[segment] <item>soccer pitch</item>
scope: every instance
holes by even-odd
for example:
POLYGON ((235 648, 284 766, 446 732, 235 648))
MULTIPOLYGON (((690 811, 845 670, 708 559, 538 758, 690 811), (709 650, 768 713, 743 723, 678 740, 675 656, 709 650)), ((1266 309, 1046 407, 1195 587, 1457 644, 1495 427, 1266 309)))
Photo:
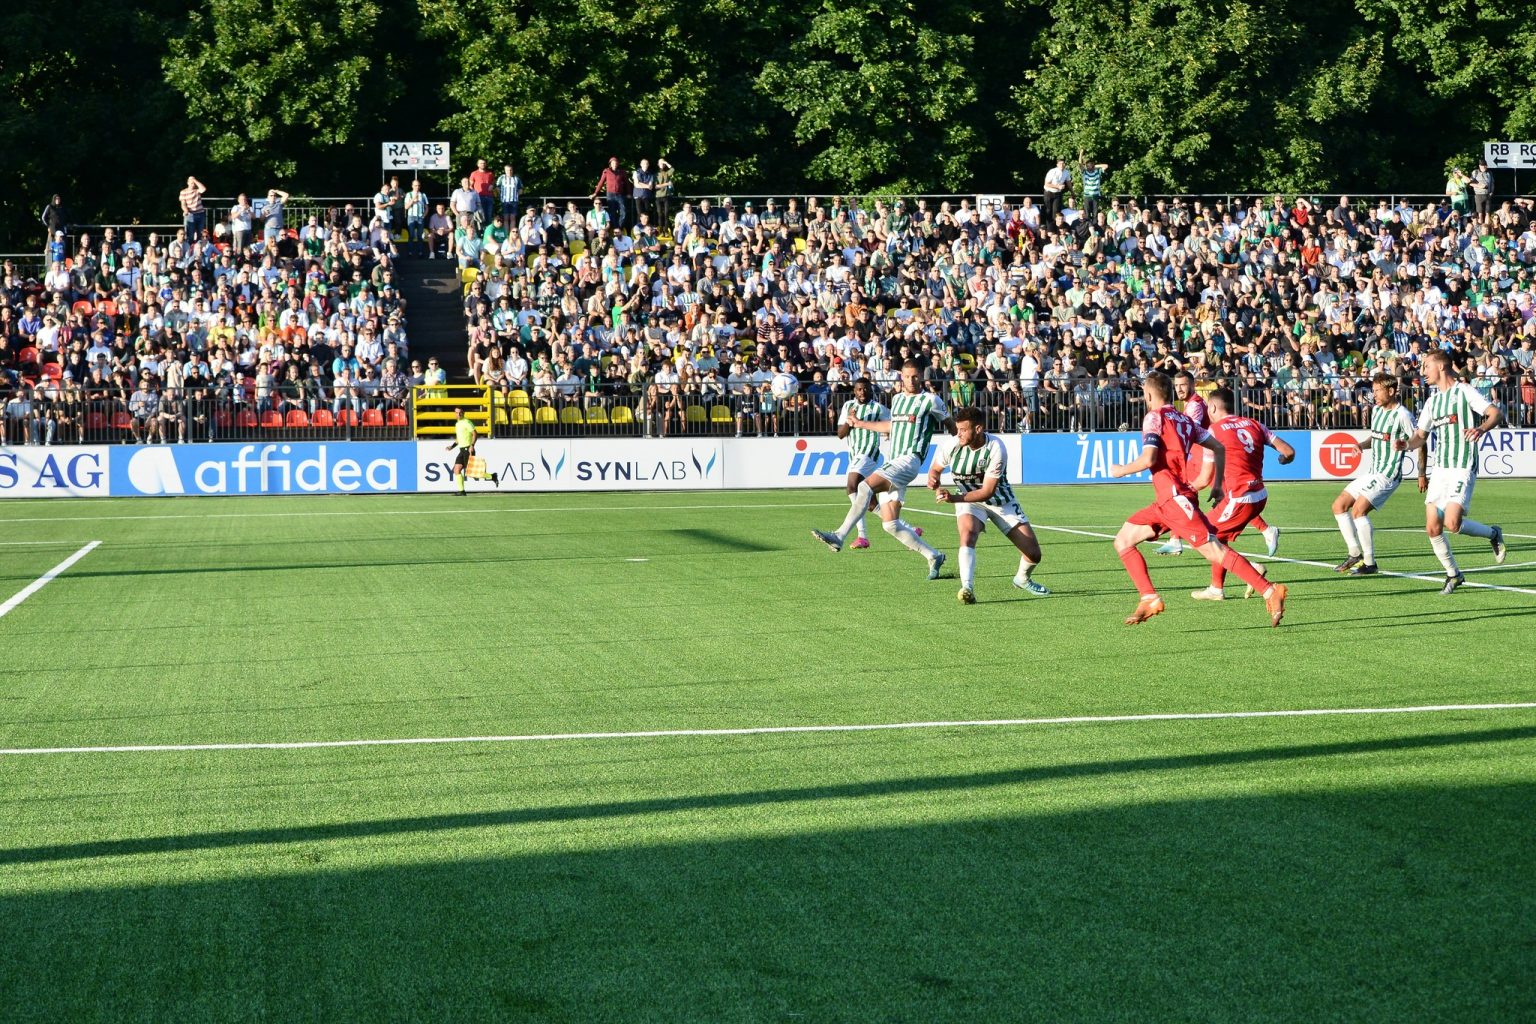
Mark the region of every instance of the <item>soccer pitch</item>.
MULTIPOLYGON (((1342 546, 1328 510, 1335 485, 1272 485, 1267 517, 1286 531, 1270 576, 1293 586, 1281 629, 1231 580, 1224 604, 1190 601, 1210 575, 1199 555, 1148 559, 1169 611, 1139 628, 1121 625, 1137 599, 1107 539, 1150 487, 1020 488, 1020 502, 1042 530, 1044 599, 1010 588, 1018 556, 992 531, 981 540, 976 606, 958 605, 952 558, 940 583, 871 521, 871 550, 829 553, 807 531, 835 526, 848 506, 839 491, 22 501, 0 506, 3 601, 94 540, 100 544, 0 617, 9 661, 0 693, 0 749, 73 751, 0 754, 0 1001, 6 1021, 231 1020, 821 1021, 1512 1020, 1536 1017, 1536 707, 1536 690, 1528 647, 1536 604, 1536 481, 1483 480, 1472 514, 1507 530, 1509 563, 1496 569, 1485 541, 1453 539, 1470 585, 1444 598, 1411 480, 1377 518, 1381 568, 1426 576, 1338 577, 1342 546), (1249 717, 1227 713, 1440 707, 1437 711, 1249 717), (720 732, 908 723, 883 730, 720 732), (209 745, 227 749, 110 751, 79 748, 209 745), (308 745, 450 737, 478 742, 308 745)), ((954 524, 916 490, 908 518, 953 556, 954 524)))

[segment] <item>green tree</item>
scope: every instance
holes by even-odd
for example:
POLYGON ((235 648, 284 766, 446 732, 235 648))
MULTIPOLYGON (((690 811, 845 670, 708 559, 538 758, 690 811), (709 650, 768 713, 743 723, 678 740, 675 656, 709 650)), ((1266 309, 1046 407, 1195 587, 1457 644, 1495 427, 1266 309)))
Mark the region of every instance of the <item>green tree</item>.
POLYGON ((778 32, 778 11, 771 5, 754 7, 730 0, 660 0, 640 5, 618 0, 537 0, 512 6, 492 0, 419 0, 425 26, 446 48, 451 69, 447 95, 458 108, 440 126, 458 137, 463 152, 495 161, 511 158, 526 181, 551 192, 588 190, 608 155, 619 155, 628 166, 641 156, 664 156, 681 170, 683 188, 705 183, 732 188, 761 179, 775 163, 768 122, 774 111, 753 89, 753 66, 778 32))
POLYGON ((186 100, 186 136, 215 163, 246 174, 292 180, 303 171, 328 177, 323 166, 337 161, 337 147, 357 147, 369 138, 401 90, 391 39, 397 26, 386 24, 381 5, 373 0, 339 0, 319 5, 300 0, 204 0, 200 8, 191 12, 183 32, 171 39, 164 63, 165 78, 186 100))
POLYGON ((807 158, 806 174, 813 183, 833 190, 883 188, 920 190, 960 188, 972 182, 984 143, 978 97, 974 31, 981 20, 975 5, 966 2, 898 3, 823 1, 808 25, 758 77, 758 88, 794 117, 793 136, 807 158))
POLYGON ((1058 0, 1050 6, 1053 22, 1035 47, 1039 65, 1014 92, 1015 105, 1005 120, 1032 137, 1034 151, 1043 158, 1087 152, 1114 165, 1113 185, 1118 189, 1309 190, 1382 178, 1372 171, 1391 161, 1392 139, 1404 126, 1383 117, 1404 94, 1381 28, 1365 24, 1348 0, 1259 5, 1240 0, 1125 0, 1107 5, 1091 0, 1058 0))

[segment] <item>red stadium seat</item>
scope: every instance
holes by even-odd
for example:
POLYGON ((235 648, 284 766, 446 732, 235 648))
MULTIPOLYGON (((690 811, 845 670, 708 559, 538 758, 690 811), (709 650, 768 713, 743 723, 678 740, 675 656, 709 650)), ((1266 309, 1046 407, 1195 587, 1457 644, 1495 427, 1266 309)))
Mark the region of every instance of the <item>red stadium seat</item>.
POLYGON ((63 374, 63 368, 60 364, 54 363, 49 363, 41 366, 42 377, 57 380, 62 380, 63 374))
POLYGON ((386 425, 393 427, 404 427, 408 426, 408 418, 405 410, 397 408, 392 408, 387 411, 386 416, 386 425))
POLYGON ((383 416, 381 411, 377 409, 365 409, 362 414, 361 422, 361 426, 371 428, 381 428, 385 425, 383 416))
POLYGON ((108 299, 101 302, 97 308, 98 311, 109 317, 116 317, 118 313, 117 307, 115 301, 108 299))
POLYGON ((88 300, 78 300, 71 307, 72 311, 88 317, 94 314, 95 310, 94 304, 88 300))
POLYGON ((335 420, 331 411, 324 408, 318 408, 313 415, 311 422, 313 427, 322 428, 331 428, 335 427, 335 420))
POLYGON ((85 426, 88 431, 97 432, 102 432, 108 429, 110 425, 110 421, 105 414, 97 412, 90 412, 86 414, 85 422, 85 426))
POLYGON ((127 430, 131 429, 132 423, 132 418, 127 412, 119 411, 113 415, 111 425, 113 429, 120 430, 127 430))
POLYGON ((18 362, 23 365, 30 364, 36 364, 39 362, 40 354, 38 349, 34 346, 28 346, 21 349, 18 354, 18 362))
POLYGON ((260 424, 264 428, 282 428, 285 424, 283 414, 275 410, 270 410, 261 414, 260 424))
POLYGON ((336 415, 336 419, 337 425, 344 426, 351 426, 355 427, 359 425, 359 420, 356 412, 349 408, 342 408, 336 415))
POLYGON ((230 414, 227 410, 221 408, 214 411, 214 423, 218 428, 226 430, 232 426, 233 420, 230 414))
POLYGON ((237 426, 244 428, 255 428, 259 426, 259 422, 255 413, 249 409, 241 409, 238 413, 236 419, 237 426))
POLYGON ((293 409, 288 412, 286 418, 286 425, 290 427, 306 427, 310 426, 310 419, 307 413, 301 409, 293 409))

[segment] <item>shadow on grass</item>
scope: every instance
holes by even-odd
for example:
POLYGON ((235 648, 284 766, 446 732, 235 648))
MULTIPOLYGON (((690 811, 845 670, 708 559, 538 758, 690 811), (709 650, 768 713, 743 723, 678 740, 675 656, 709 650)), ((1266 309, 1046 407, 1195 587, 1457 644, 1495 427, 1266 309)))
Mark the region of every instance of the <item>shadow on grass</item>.
POLYGON ((583 822, 641 815, 761 807, 820 801, 855 800, 925 793, 958 792, 993 787, 1154 772, 1217 768, 1251 764, 1506 742, 1536 738, 1536 725, 1464 732, 1442 733, 1120 760, 1047 765, 1005 771, 878 780, 837 785, 655 798, 605 803, 470 812, 421 817, 343 822, 308 826, 147 837, 0 850, 0 865, 206 850, 253 845, 275 845, 476 828, 559 822, 583 822))
MULTIPOLYGON (((112 887, 0 897, 0 994, 8 1021, 180 1020, 873 1021, 1425 1020, 1452 1021, 1530 1020, 1535 1012, 1531 822, 1536 785, 1508 784, 1475 788, 1399 787, 1101 806, 1079 811, 855 830, 827 821, 700 815, 702 828, 762 829, 762 835, 574 852, 549 849, 561 835, 505 829, 437 841, 328 846, 318 840, 368 832, 307 833, 303 850, 146 867, 143 874, 105 876, 112 887), (183 881, 188 869, 236 877, 183 881)), ((480 825, 551 819, 485 816, 480 825)), ((984 776, 934 788, 986 785, 984 776)), ((666 809, 743 806, 703 802, 666 809)))

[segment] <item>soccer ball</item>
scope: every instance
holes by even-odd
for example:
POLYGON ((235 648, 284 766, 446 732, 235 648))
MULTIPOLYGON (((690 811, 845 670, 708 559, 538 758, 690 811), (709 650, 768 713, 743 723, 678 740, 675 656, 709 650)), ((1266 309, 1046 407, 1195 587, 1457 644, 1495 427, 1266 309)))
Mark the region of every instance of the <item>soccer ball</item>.
POLYGON ((795 376, 785 373, 779 373, 773 377, 770 385, 771 395, 780 400, 785 400, 797 394, 799 389, 799 382, 795 376))

